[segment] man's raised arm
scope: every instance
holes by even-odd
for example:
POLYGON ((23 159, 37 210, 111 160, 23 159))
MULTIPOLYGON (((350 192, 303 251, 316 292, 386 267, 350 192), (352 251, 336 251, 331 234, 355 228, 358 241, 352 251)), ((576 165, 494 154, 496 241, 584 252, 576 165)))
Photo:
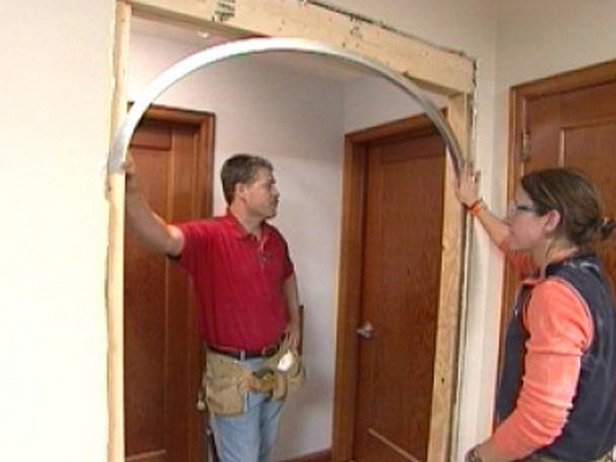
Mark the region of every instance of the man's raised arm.
POLYGON ((184 238, 181 232, 177 227, 167 224, 164 220, 154 213, 145 199, 139 188, 139 181, 134 160, 129 155, 124 165, 126 176, 126 220, 127 226, 143 245, 155 252, 171 256, 179 256, 184 246, 184 238))

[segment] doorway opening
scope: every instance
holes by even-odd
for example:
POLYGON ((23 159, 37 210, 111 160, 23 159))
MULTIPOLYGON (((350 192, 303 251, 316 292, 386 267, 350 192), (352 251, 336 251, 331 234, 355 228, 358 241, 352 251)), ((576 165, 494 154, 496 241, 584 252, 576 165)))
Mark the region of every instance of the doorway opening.
MULTIPOLYGON (((443 235, 444 250, 442 259, 441 284, 447 284, 439 289, 440 304, 446 304, 454 309, 459 316, 463 316, 460 293, 462 281, 462 256, 461 223, 457 204, 446 179, 444 188, 443 235)), ((133 14, 155 17, 164 22, 180 22, 193 28, 206 25, 238 36, 238 25, 230 20, 225 23, 217 22, 213 23, 197 8, 188 7, 180 12, 172 5, 160 7, 159 2, 146 2, 118 3, 119 24, 125 24, 120 29, 117 42, 120 47, 123 42, 123 38, 130 30, 130 21, 126 22, 133 14)), ((470 126, 470 98, 469 94, 472 90, 472 79, 463 85, 444 82, 437 77, 427 77, 425 71, 417 70, 420 79, 426 87, 439 90, 449 98, 448 106, 450 110, 447 117, 463 145, 467 143, 470 126)), ((452 421, 451 402, 443 407, 449 411, 437 413, 436 420, 447 435, 437 450, 431 450, 429 460, 446 460, 442 456, 448 452, 450 444, 447 440, 452 436, 452 421)), ((440 349, 447 352, 449 358, 455 358, 457 351, 457 337, 440 330, 435 337, 440 349)), ((118 448, 117 442, 123 433, 117 418, 118 414, 123 411, 117 404, 113 390, 110 399, 112 403, 112 433, 117 436, 111 438, 111 448, 118 448)), ((263 18, 263 22, 258 21, 256 26, 239 34, 262 33, 261 27, 268 27, 267 18, 263 18)), ((453 391, 455 371, 452 370, 450 376, 443 384, 453 391)), ((434 368, 452 369, 455 360, 448 363, 436 364, 434 368)), ((302 14, 306 22, 314 21, 317 15, 306 15, 305 9, 302 14)), ((295 14, 296 9, 290 12, 283 10, 277 18, 295 14)), ((236 3, 238 6, 233 19, 238 20, 242 3, 236 3)), ((113 302, 114 308, 109 313, 116 313, 122 307, 113 302)), ((306 33, 297 28, 292 35, 302 36, 306 33)), ((117 373, 112 376, 112 382, 119 386, 117 373)), ((114 451, 110 451, 110 460, 116 461, 118 452, 113 456, 114 451)), ((445 175, 450 181, 452 172, 446 168, 445 175)), ((340 351, 337 351, 337 367, 340 367, 340 351)), ((395 66, 401 65, 395 59, 389 63, 395 66)), ((278 36, 278 32, 272 31, 269 35, 278 36)), ((455 61, 459 62, 460 55, 456 55, 455 61)), ((307 317, 311 307, 307 306, 307 317)), ((435 48, 434 53, 443 51, 435 48)), ((449 61, 445 56, 443 63, 449 61)), ((109 300, 118 300, 115 296, 109 300)), ((121 92, 117 98, 122 99, 121 92)), ((118 341, 115 346, 122 345, 118 341)), ((404 42, 400 46, 404 48, 404 42)))

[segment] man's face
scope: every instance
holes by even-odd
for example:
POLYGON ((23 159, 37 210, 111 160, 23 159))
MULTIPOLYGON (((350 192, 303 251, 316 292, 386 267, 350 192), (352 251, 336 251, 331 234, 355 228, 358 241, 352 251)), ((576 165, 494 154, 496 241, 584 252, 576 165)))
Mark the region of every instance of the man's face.
POLYGON ((239 198, 244 201, 248 213, 256 217, 263 219, 273 218, 276 214, 279 200, 279 192, 276 186, 276 182, 270 170, 265 168, 258 168, 251 183, 239 185, 239 198))

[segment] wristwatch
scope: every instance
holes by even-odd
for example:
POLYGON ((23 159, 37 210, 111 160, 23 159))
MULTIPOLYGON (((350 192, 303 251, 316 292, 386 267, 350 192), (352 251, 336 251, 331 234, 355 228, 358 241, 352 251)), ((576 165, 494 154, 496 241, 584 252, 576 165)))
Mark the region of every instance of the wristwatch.
POLYGON ((468 451, 465 457, 465 462, 483 462, 481 458, 478 453, 477 448, 479 446, 475 446, 468 451))

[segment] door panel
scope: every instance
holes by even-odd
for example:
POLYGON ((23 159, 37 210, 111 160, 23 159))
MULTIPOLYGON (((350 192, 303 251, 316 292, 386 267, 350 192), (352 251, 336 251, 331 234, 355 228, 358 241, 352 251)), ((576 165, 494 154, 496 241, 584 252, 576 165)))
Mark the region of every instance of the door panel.
POLYGON ((427 458, 434 373, 434 362, 440 279, 441 231, 443 216, 444 146, 439 136, 432 133, 415 137, 385 142, 367 147, 368 165, 365 256, 363 262, 362 323, 369 322, 374 329, 372 337, 360 339, 358 393, 354 456, 357 462, 384 461, 423 461, 427 458))
MULTIPOLYGON (((605 205, 607 216, 616 217, 616 192, 614 187, 616 171, 616 118, 611 120, 599 121, 593 124, 576 127, 564 127, 562 136, 564 164, 582 171, 591 178, 599 188, 605 205)), ((616 247, 606 242, 598 247, 605 268, 613 284, 616 280, 616 247)))
POLYGON ((527 142, 523 167, 525 172, 547 168, 558 163, 559 143, 559 132, 558 125, 553 122, 560 119, 560 105, 557 98, 550 97, 547 97, 535 100, 528 101, 525 107, 527 119, 526 130, 523 136, 526 136, 527 142))
MULTIPOLYGON (((201 374, 201 346, 196 332, 195 311, 189 280, 179 267, 163 257, 151 254, 127 232, 125 246, 125 426, 127 461, 160 462, 203 461, 203 416, 194 408, 201 374)), ((203 124, 212 125, 211 116, 201 117, 201 123, 151 119, 146 118, 136 130, 130 146, 130 151, 138 168, 142 192, 155 212, 168 222, 181 221, 204 216, 204 205, 206 201, 203 177, 212 174, 203 168, 211 164, 205 160, 211 153, 203 139, 212 130, 203 128, 203 124)))
MULTIPOLYGON (((131 455, 150 453, 153 460, 157 460, 156 452, 165 447, 164 442, 164 396, 165 372, 162 366, 165 362, 165 324, 159 321, 166 317, 166 297, 165 290, 167 265, 163 258, 152 256, 127 232, 125 247, 125 369, 126 447, 129 460, 131 455)), ((155 181, 167 176, 167 160, 166 151, 149 151, 143 148, 137 148, 134 142, 130 149, 142 177, 142 190, 153 208, 164 216, 168 215, 166 204, 167 191, 166 182, 155 181)), ((145 129, 141 127, 139 136, 146 136, 145 129)))

